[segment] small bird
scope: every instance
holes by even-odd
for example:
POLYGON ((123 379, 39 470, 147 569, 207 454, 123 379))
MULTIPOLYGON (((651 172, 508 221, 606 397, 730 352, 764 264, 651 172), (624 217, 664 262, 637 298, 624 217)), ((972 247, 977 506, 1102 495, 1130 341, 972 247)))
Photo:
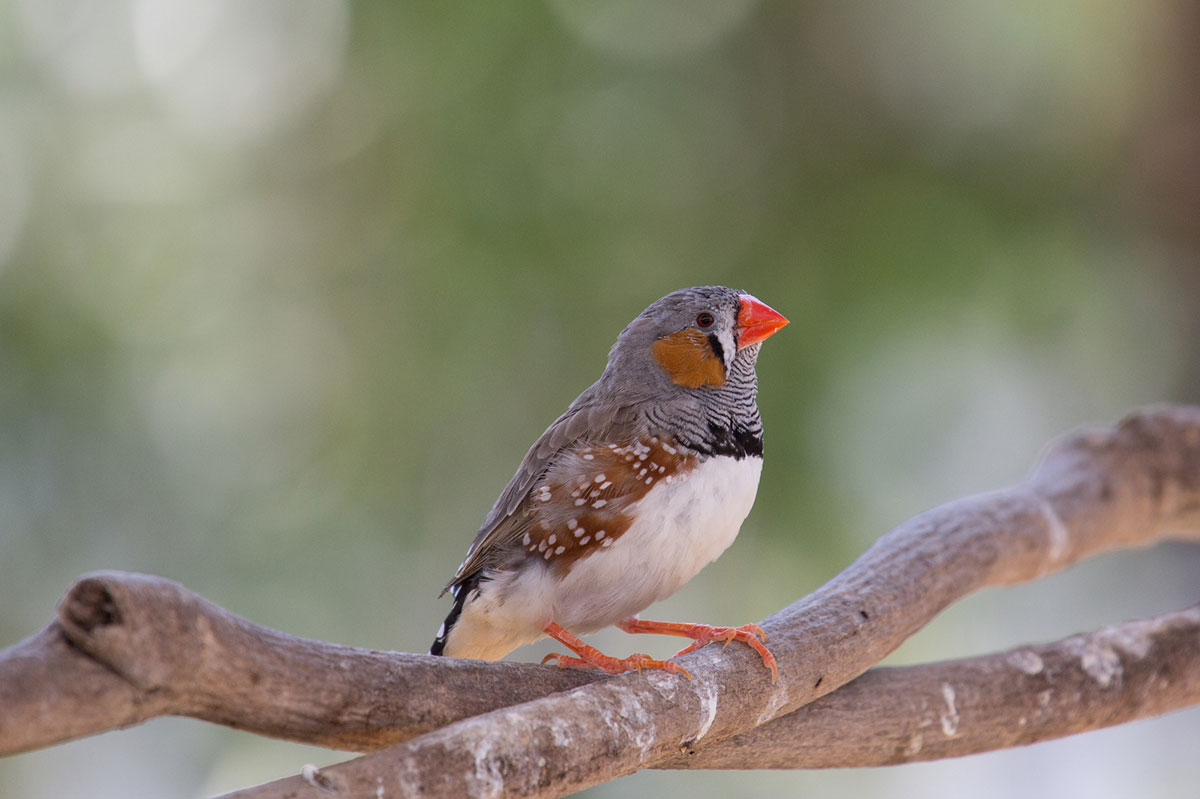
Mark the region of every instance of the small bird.
POLYGON ((678 656, 715 641, 741 641, 755 648, 775 679, 778 669, 759 626, 727 627, 641 620, 635 614, 675 592, 733 542, 754 501, 762 467, 762 426, 757 404, 756 361, 762 342, 789 322, 783 316, 751 295, 718 285, 680 289, 654 302, 620 333, 603 372, 534 443, 487 516, 465 558, 447 587, 455 600, 430 649, 434 655, 497 660, 519 646, 550 636, 572 650, 576 657, 554 653, 543 659, 568 668, 596 668, 610 673, 655 668, 691 676, 679 665, 637 653, 624 659, 607 656, 576 637, 614 625, 627 632, 675 635, 693 640, 678 656))

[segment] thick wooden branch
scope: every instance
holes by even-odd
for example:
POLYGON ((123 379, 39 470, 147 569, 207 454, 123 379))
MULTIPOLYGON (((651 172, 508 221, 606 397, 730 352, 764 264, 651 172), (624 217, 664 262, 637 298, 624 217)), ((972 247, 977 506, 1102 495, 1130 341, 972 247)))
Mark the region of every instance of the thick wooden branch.
MULTIPOLYGON (((764 623, 781 666, 780 682, 772 687, 750 653, 709 647, 686 659, 694 684, 661 673, 610 678, 525 664, 490 664, 355 649, 299 639, 249 623, 169 581, 137 575, 99 574, 82 579, 68 594, 48 628, 0 655, 0 753, 19 751, 165 714, 189 715, 285 738, 361 750, 417 739, 324 771, 312 781, 346 789, 455 796, 468 794, 554 796, 646 767, 812 767, 897 762, 911 749, 913 758, 961 755, 1000 740, 977 734, 1003 722, 971 671, 999 664, 1033 660, 1022 654, 873 672, 819 703, 749 734, 752 728, 821 696, 871 666, 951 601, 981 586, 1032 579, 1098 552, 1174 537, 1200 537, 1200 408, 1158 408, 1132 415, 1115 430, 1079 433, 1054 448, 1028 481, 1012 489, 962 501, 923 514, 886 535, 838 578, 764 623), (925 697, 928 713, 947 709, 943 682, 954 689, 959 731, 943 740, 878 715, 853 719, 837 697, 855 690, 854 707, 882 696, 883 707, 907 708, 890 691, 925 697), (856 730, 873 719, 887 734, 827 733, 831 718, 856 730), (830 752, 827 759, 797 744, 814 740, 813 723, 830 752), (870 752, 837 750, 851 736, 873 741, 870 752)), ((1052 687, 1009 692, 1010 702, 1051 691, 1048 707, 1072 692, 1070 648, 1083 646, 1074 672, 1117 658, 1122 675, 1114 712, 1099 709, 1086 729, 1195 702, 1193 684, 1173 678, 1165 687, 1147 672, 1158 662, 1194 664, 1195 620, 1189 611, 1159 620, 1151 632, 1098 633, 1096 654, 1074 640, 1034 650, 1052 687), (1146 657, 1114 641, 1149 641, 1146 657), (1054 646, 1069 647, 1059 669, 1054 646)), ((1026 714, 1029 741, 1074 732, 1058 713, 1026 714)), ((272 782, 245 796, 318 795, 311 781, 272 782)))
POLYGON ((102 571, 79 579, 60 603, 56 619, 37 634, 0 654, 0 755, 32 749, 166 715, 184 715, 276 737, 354 751, 369 751, 416 736, 449 722, 597 680, 599 675, 528 664, 480 662, 360 649, 304 639, 253 624, 167 579, 146 575, 102 571))
POLYGON ((659 673, 625 675, 455 723, 393 747, 322 771, 321 780, 287 779, 236 795, 245 797, 366 795, 378 787, 403 796, 558 796, 664 762, 701 744, 738 735, 809 703, 861 674, 954 600, 982 587, 1034 579, 1097 553, 1173 537, 1200 538, 1200 408, 1164 407, 1133 414, 1114 429, 1078 432, 1053 447, 1031 477, 1014 488, 952 503, 921 515, 889 532, 833 581, 763 622, 781 669, 777 685, 766 681, 752 651, 708 648, 682 659, 696 680, 690 683, 659 673))
MULTIPOLYGON (((10 753, 167 714, 185 714, 255 732, 338 748, 370 751, 474 714, 485 712, 605 677, 532 665, 438 660, 429 657, 364 650, 296 638, 255 626, 163 578, 111 573, 85 577, 69 593, 60 610, 84 624, 73 633, 86 643, 96 626, 118 625, 121 644, 90 645, 101 661, 74 645, 56 624, 0 655, 0 752, 10 753), (115 671, 133 654, 134 639, 150 645, 140 653, 139 678, 115 671), (250 653, 269 668, 254 669, 228 642, 254 640, 250 653), (189 610, 205 620, 173 637, 189 610), (204 664, 227 662, 218 674, 204 664)), ((951 757, 1028 744, 1160 714, 1200 702, 1200 610, 1200 606, 1152 620, 1133 622, 1056 642, 962 661, 872 670, 818 701, 737 737, 699 747, 655 767, 673 769, 862 767, 951 757)))
MULTIPOLYGON (((601 679, 603 675, 524 664, 435 659, 428 656, 372 651, 297 638, 252 624, 164 578, 106 572, 82 578, 59 606, 69 632, 57 623, 0 655, 0 753, 7 754, 167 715, 186 715, 254 732, 335 748, 370 752, 459 720, 601 679)), ((878 765, 956 756, 1040 741, 1158 714, 1200 702, 1200 606, 1150 621, 1139 621, 1050 644, 961 661, 871 671, 809 705, 732 739, 705 745, 657 765, 661 768, 816 768, 878 765), (955 698, 952 710, 945 691, 948 684, 955 698)))
POLYGON ((1020 647, 1006 652, 957 661, 905 667, 873 669, 813 703, 748 732, 663 761, 655 768, 782 769, 878 766, 962 756, 1040 742, 1150 717, 1200 703, 1200 605, 1150 620, 1134 621, 1045 645, 1020 647))

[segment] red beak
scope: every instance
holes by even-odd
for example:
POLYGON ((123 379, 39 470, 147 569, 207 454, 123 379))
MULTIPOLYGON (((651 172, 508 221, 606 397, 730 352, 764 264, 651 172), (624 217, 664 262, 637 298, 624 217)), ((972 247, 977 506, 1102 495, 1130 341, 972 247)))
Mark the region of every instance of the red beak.
POLYGON ((749 294, 739 294, 740 307, 737 319, 740 330, 738 349, 762 342, 789 323, 787 319, 769 306, 749 294))

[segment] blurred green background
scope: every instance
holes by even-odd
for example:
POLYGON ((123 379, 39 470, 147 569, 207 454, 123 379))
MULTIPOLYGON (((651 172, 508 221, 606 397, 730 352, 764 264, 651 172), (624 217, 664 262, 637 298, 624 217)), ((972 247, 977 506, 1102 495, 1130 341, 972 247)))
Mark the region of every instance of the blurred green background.
MULTIPOLYGON (((653 299, 681 286, 720 282, 751 291, 793 320, 763 351, 759 371, 768 456, 758 503, 734 548, 650 616, 737 624, 763 617, 827 580, 888 528, 931 505, 1019 480, 1051 438, 1084 422, 1111 422, 1137 403, 1200 399, 1197 304, 1200 287, 1200 12, 1185 1, 779 3, 733 0, 500 3, 307 0, 0 0, 0 646, 34 633, 77 574, 106 567, 163 574, 258 622, 310 637, 378 648, 424 652, 448 605, 435 597, 527 446, 600 370, 617 331, 653 299)), ((1200 710, 1051 744, 943 763, 877 770, 756 774, 644 773, 591 790, 587 797, 829 795, 894 797, 1179 796, 1200 783, 1200 710)), ((177 718, 0 761, 0 796, 198 797, 260 782, 343 757, 177 718)), ((1105 558, 1031 586, 984 592, 954 607, 891 658, 899 663, 975 654, 1174 609, 1197 601, 1198 549, 1177 545, 1105 558)), ((594 640, 617 654, 637 648, 668 655, 677 643, 604 632, 594 640)), ((548 648, 528 647, 512 657, 534 661, 548 648)))

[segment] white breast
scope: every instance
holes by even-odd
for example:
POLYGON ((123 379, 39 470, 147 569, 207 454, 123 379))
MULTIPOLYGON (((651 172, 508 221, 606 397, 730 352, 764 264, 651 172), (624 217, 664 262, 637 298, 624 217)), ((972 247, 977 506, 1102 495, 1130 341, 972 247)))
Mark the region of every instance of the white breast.
POLYGON ((649 605, 674 593, 710 562, 716 559, 733 541, 753 504, 762 467, 762 458, 749 457, 739 460, 725 456, 715 456, 670 482, 657 484, 638 504, 635 523, 610 547, 578 561, 553 592, 554 621, 574 632, 585 633, 606 627, 640 612, 649 605))
POLYGON ((762 467, 762 458, 715 456, 656 485, 638 502, 635 521, 612 545, 597 550, 576 562, 562 580, 551 567, 533 559, 525 570, 499 573, 481 585, 479 595, 468 601, 458 623, 451 631, 444 651, 451 656, 499 659, 516 647, 543 638, 543 629, 551 620, 577 634, 588 634, 630 617, 678 590, 733 542, 754 501, 762 467))

